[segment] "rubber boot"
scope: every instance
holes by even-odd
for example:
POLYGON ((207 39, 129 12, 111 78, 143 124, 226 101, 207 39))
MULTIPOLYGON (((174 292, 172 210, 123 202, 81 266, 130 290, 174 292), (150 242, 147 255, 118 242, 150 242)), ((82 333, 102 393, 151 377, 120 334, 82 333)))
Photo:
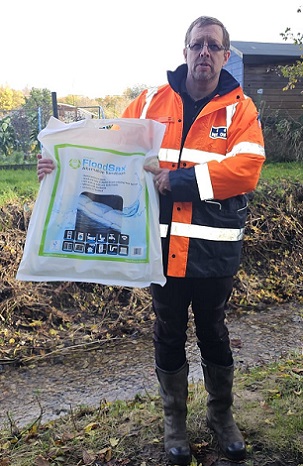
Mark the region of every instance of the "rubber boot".
POLYGON ((191 453, 186 431, 187 404, 188 388, 188 363, 186 362, 177 372, 168 372, 156 367, 156 372, 160 385, 159 391, 163 401, 164 417, 164 444, 166 453, 170 462, 176 465, 188 465, 191 461, 191 453))
POLYGON ((207 406, 207 413, 206 418, 208 427, 215 431, 221 449, 228 459, 237 461, 246 458, 246 449, 243 437, 239 429, 234 420, 231 408, 233 403, 233 397, 232 390, 234 374, 234 365, 226 367, 214 364, 206 361, 202 359, 202 365, 204 376, 204 382, 207 393, 208 391, 207 406))

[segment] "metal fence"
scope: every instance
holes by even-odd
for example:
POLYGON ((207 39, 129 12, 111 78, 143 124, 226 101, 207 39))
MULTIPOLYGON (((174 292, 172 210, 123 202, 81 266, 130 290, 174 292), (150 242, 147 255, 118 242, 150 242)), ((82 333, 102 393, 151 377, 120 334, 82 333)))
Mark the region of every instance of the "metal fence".
MULTIPOLYGON (((51 115, 66 123, 70 123, 79 120, 96 118, 98 119, 105 118, 104 112, 102 107, 98 105, 84 107, 58 103, 56 99, 56 94, 52 92, 52 101, 53 107, 46 105, 44 107, 30 108, 23 107, 13 110, 9 110, 0 109, 0 123, 2 132, 2 136, 0 140, 0 163, 2 158, 8 158, 12 153, 12 166, 21 162, 20 155, 24 154, 24 161, 41 150, 41 145, 38 141, 38 134, 47 124, 51 115)), ((1 161, 6 163, 9 160, 1 161)))

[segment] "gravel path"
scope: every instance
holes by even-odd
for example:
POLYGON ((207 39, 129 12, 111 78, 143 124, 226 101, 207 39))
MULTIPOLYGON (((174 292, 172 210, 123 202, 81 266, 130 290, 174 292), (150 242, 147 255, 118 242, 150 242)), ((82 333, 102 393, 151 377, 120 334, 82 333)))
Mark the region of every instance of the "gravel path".
MULTIPOLYGON (((43 410, 42 422, 54 419, 66 414, 80 405, 98 406, 101 400, 113 401, 117 399, 131 399, 138 393, 156 393, 158 385, 154 371, 153 349, 151 336, 138 339, 125 339, 109 343, 100 350, 66 357, 54 365, 47 362, 39 362, 35 365, 21 368, 3 367, 0 373, 0 402, 1 406, 0 419, 0 427, 8 426, 8 414, 21 427, 34 421, 43 410)), ((249 313, 239 317, 228 315, 228 322, 236 367, 242 369, 271 362, 294 351, 303 351, 302 337, 303 333, 303 306, 289 304, 272 307, 263 312, 249 313)), ((190 366, 190 381, 199 381, 202 377, 200 359, 192 329, 190 328, 187 347, 190 366)))

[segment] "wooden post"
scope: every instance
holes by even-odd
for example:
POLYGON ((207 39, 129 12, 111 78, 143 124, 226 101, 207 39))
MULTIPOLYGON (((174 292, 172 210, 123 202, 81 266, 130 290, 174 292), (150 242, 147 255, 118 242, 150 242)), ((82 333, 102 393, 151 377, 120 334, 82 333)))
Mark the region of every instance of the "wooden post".
POLYGON ((53 112, 53 116, 58 119, 58 117, 59 119, 58 114, 57 97, 56 92, 52 92, 52 102, 53 112))

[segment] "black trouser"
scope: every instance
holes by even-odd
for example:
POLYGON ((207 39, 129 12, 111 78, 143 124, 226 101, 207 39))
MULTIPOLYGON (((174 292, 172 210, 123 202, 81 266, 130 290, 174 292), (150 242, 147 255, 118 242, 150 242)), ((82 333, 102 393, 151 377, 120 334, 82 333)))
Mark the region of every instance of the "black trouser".
POLYGON ((156 365, 162 370, 174 371, 182 367, 186 360, 185 344, 187 339, 188 317, 188 310, 191 303, 199 349, 204 360, 223 366, 230 366, 233 362, 228 329, 225 324, 225 311, 227 302, 231 294, 233 286, 233 277, 215 278, 208 279, 192 278, 188 279, 167 277, 167 283, 163 286, 151 284, 151 292, 153 300, 153 307, 156 317, 154 328, 154 341, 156 365))

